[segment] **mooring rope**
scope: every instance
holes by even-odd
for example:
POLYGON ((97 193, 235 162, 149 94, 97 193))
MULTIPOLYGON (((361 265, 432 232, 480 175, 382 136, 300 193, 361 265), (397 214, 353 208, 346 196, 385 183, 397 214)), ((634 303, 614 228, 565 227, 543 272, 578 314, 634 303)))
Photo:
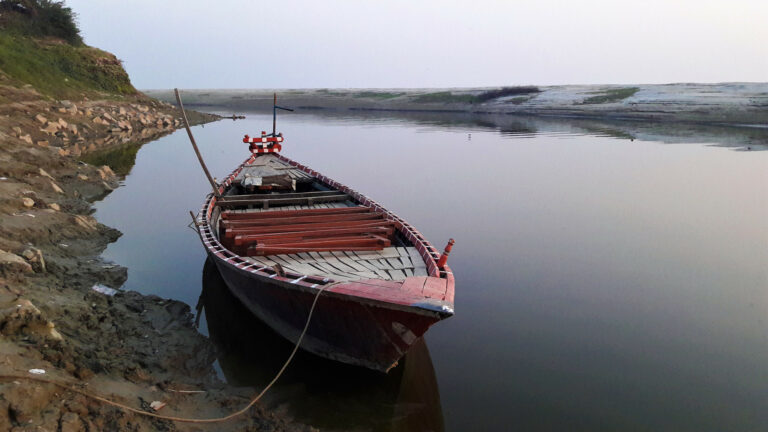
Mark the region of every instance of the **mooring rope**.
POLYGON ((336 285, 332 283, 322 287, 317 291, 312 304, 304 327, 291 353, 279 371, 267 386, 259 393, 242 409, 224 417, 201 419, 166 416, 145 411, 125 405, 74 387, 75 383, 64 383, 45 378, 25 375, 10 375, 0 374, 0 379, 17 379, 40 382, 54 385, 61 388, 121 409, 127 411, 144 416, 164 420, 187 423, 216 423, 228 421, 245 413, 258 402, 263 395, 271 388, 284 372, 293 359, 307 331, 317 303, 321 293, 328 287, 336 285))

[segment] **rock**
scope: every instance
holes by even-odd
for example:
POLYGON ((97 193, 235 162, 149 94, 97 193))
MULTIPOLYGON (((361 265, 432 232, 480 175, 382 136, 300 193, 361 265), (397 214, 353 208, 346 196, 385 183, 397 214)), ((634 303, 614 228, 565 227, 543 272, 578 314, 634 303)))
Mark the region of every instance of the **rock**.
POLYGON ((49 145, 49 141, 47 140, 38 140, 37 142, 36 140, 36 145, 43 147, 48 147, 49 145))
POLYGON ((22 199, 21 197, 22 203, 23 205, 28 208, 34 207, 35 203, 32 199, 27 197, 23 197, 22 199))
POLYGON ((87 430, 83 422, 78 415, 72 412, 68 412, 61 416, 59 432, 79 432, 85 430, 87 430))
POLYGON ((30 135, 28 133, 27 135, 21 136, 19 138, 24 141, 31 145, 32 143, 33 145, 33 141, 30 135))
POLYGON ((115 174, 109 166, 105 165, 104 165, 97 169, 99 173, 102 180, 108 180, 116 176, 115 175, 115 174))
POLYGON ((87 108, 83 111, 84 116, 90 117, 93 113, 93 111, 91 109, 87 108))
POLYGON ((19 427, 7 430, 22 431, 56 430, 43 427, 42 425, 38 428, 31 424, 35 419, 40 419, 45 408, 48 406, 49 402, 56 399, 54 395, 57 390, 56 387, 48 385, 31 382, 25 382, 25 384, 5 386, 3 394, 4 398, 8 401, 9 406, 7 412, 16 425, 23 425, 27 427, 19 427))
POLYGON ((68 156, 70 155, 70 151, 66 149, 60 148, 58 150, 59 155, 62 156, 68 156))
POLYGON ((50 122, 45 126, 47 127, 40 129, 41 131, 51 135, 54 134, 59 131, 60 126, 58 123, 50 122))
POLYGON ((61 101, 60 102, 61 106, 67 108, 69 108, 75 105, 70 101, 68 100, 63 100, 61 101))
POLYGON ((110 121, 114 122, 115 120, 110 114, 106 113, 105 113, 101 115, 103 116, 102 117, 107 120, 110 121))
POLYGON ((76 125, 74 124, 70 124, 68 130, 69 130, 71 134, 76 135, 78 134, 78 129, 76 125))
POLYGON ((33 267, 21 257, 12 253, 0 250, 0 275, 9 275, 21 273, 29 273, 33 272, 33 267))
POLYGON ((22 129, 20 127, 16 126, 11 129, 16 133, 17 136, 21 136, 22 132, 22 129))
POLYGON ((78 432, 88 430, 83 422, 78 415, 72 412, 68 412, 61 416, 61 420, 59 430, 61 432, 78 432))
POLYGON ((60 211, 61 209, 59 205, 60 204, 55 203, 51 203, 47 205, 49 208, 54 210, 56 211, 60 211))
MULTIPOLYGON (((60 194, 64 194, 64 192, 55 182, 51 181, 50 183, 52 188, 55 192, 60 194)), ((62 148, 61 150, 63 150, 62 148)), ((68 155, 68 152, 67 153, 68 155)))
POLYGON ((31 265, 35 272, 46 272, 46 267, 42 252, 38 249, 30 246, 24 249, 21 253, 21 256, 25 258, 31 265))
POLYGON ((89 177, 83 174, 79 174, 78 173, 77 178, 83 181, 88 181, 89 177))
POLYGON ((57 122, 61 127, 66 129, 68 127, 68 123, 64 120, 61 118, 59 118, 57 122))
POLYGON ((53 181, 54 179, 53 177, 42 168, 39 168, 39 173, 40 175, 48 178, 49 179, 53 181))
POLYGON ((65 108, 59 108, 56 110, 60 113, 67 113, 67 109, 65 108))
POLYGON ((48 121, 47 118, 40 114, 35 115, 35 119, 44 125, 49 122, 48 121))
POLYGON ((8 431, 12 430, 13 426, 10 417, 10 404, 5 400, 0 400, 0 430, 4 430, 8 431))
POLYGON ((98 224, 94 218, 90 216, 80 215, 73 215, 73 219, 76 224, 88 230, 94 231, 97 230, 97 224, 98 224))
POLYGON ((125 108, 121 107, 119 109, 119 115, 126 115, 127 112, 126 112, 125 108))

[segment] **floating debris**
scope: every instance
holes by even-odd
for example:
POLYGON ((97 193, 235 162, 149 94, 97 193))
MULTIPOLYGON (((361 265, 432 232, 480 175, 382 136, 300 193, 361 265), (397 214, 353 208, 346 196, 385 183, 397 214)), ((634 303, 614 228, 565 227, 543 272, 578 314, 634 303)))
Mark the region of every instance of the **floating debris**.
POLYGON ((42 375, 46 373, 47 372, 43 369, 40 369, 34 368, 29 370, 29 373, 37 375, 42 375))
POLYGON ((158 411, 167 405, 166 403, 159 401, 154 401, 150 403, 150 406, 153 410, 158 411))

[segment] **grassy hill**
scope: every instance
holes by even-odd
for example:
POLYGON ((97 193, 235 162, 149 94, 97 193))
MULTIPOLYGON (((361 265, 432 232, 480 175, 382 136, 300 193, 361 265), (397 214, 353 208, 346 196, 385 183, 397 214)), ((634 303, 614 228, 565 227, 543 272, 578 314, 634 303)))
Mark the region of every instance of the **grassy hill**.
POLYGON ((80 37, 73 12, 62 3, 50 0, 0 0, 0 75, 3 84, 19 87, 30 85, 43 95, 58 99, 80 99, 84 96, 97 96, 101 98, 112 96, 132 95, 137 93, 121 63, 113 54, 85 45, 80 37))

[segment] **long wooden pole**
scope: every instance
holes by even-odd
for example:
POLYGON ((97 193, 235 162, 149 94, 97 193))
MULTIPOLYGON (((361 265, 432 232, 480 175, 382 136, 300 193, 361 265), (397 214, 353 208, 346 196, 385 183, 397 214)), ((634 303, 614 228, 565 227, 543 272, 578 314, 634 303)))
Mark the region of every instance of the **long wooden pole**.
POLYGON ((218 186, 211 175, 202 157, 192 133, 189 124, 178 89, 174 89, 176 99, 180 107, 185 127, 194 150, 201 166, 212 187, 214 195, 219 199, 221 196, 218 189, 218 186))
POLYGON ((273 129, 272 136, 276 138, 276 112, 277 108, 276 103, 276 91, 273 95, 273 129))

